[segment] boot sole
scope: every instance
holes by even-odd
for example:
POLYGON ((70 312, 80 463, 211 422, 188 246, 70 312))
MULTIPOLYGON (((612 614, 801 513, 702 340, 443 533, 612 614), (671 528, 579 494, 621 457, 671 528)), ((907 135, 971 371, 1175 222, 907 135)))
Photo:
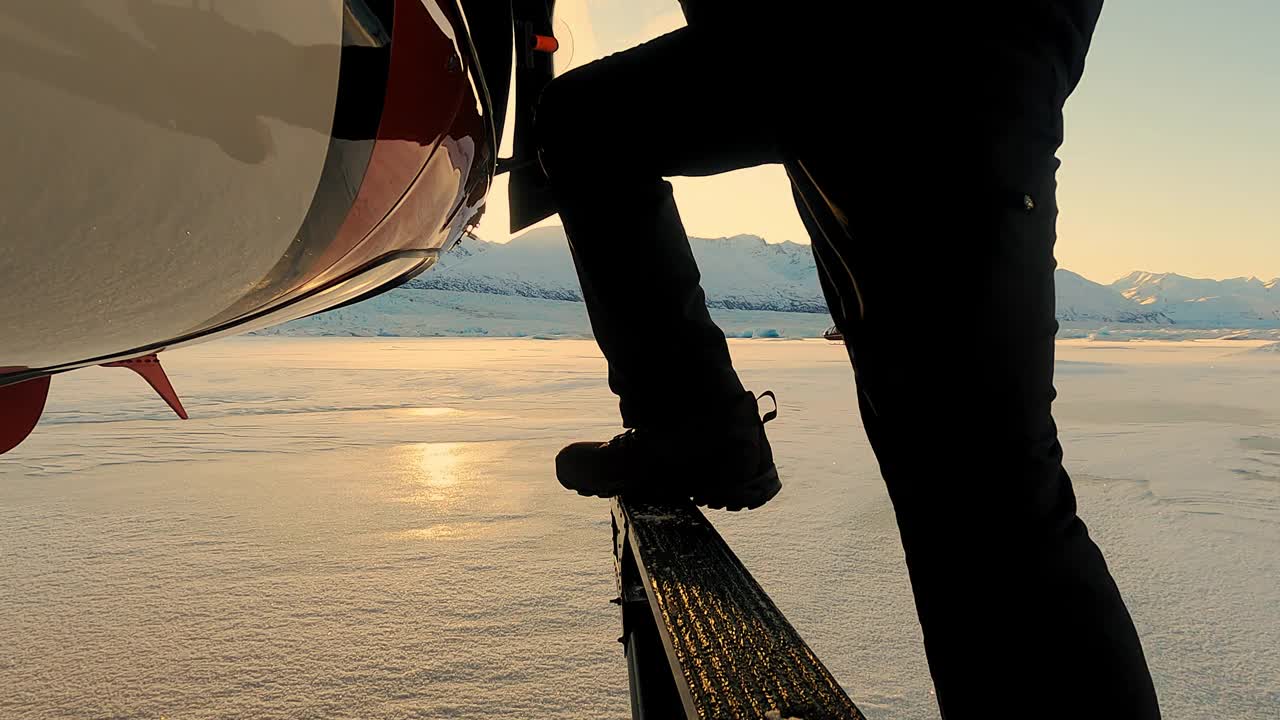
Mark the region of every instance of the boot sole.
POLYGON ((720 492, 701 492, 692 496, 692 502, 696 505, 718 510, 727 510, 732 512, 759 508, 777 495, 782 488, 776 465, 746 483, 733 486, 731 490, 720 492))
POLYGON ((685 499, 689 499, 696 505, 718 510, 727 510, 733 512, 759 508, 779 493, 782 487, 776 465, 747 482, 735 485, 727 491, 702 491, 684 498, 678 498, 659 491, 652 493, 625 491, 621 488, 598 489, 564 486, 584 497, 608 498, 622 494, 635 498, 641 498, 655 501, 685 499))

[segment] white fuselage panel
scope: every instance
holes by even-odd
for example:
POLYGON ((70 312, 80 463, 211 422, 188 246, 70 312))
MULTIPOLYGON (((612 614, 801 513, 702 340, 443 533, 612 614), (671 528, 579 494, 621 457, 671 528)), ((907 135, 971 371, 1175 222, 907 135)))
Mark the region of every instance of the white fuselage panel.
POLYGON ((0 96, 3 106, 0 145, 0 367, 44 367, 71 357, 91 358, 122 352, 162 337, 179 337, 233 304, 277 263, 296 235, 314 195, 330 139, 342 42, 342 0, 98 0, 84 4, 58 1, 0 3, 0 96))

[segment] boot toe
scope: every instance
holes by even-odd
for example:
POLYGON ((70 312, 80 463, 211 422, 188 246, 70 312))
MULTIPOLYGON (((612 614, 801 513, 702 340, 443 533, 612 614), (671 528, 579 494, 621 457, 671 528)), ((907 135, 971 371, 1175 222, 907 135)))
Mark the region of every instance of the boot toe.
POLYGON ((592 495, 601 496, 603 481, 607 474, 607 469, 601 466, 597 453, 600 443, 596 442, 577 442, 562 448, 557 455, 555 461, 557 478, 562 486, 583 495, 592 495))

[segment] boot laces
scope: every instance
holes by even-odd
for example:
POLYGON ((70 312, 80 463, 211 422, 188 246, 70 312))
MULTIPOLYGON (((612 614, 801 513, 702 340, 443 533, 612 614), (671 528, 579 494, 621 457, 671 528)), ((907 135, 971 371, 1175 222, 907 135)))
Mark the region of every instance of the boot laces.
POLYGON ((628 449, 636 443, 636 438, 637 428, 630 428, 612 438, 606 445, 614 447, 623 450, 628 449))
MULTIPOLYGON (((638 441, 638 428, 630 428, 616 435, 604 445, 621 450, 631 449, 638 441)), ((762 425, 778 417, 779 407, 776 396, 772 390, 766 390, 756 397, 757 402, 767 396, 773 403, 773 409, 765 413, 761 420, 762 425)))
POLYGON ((762 424, 767 423, 774 419, 778 416, 779 408, 778 402, 776 397, 772 390, 766 390, 756 397, 757 402, 766 397, 770 398, 773 404, 773 409, 766 413, 761 420, 762 424))

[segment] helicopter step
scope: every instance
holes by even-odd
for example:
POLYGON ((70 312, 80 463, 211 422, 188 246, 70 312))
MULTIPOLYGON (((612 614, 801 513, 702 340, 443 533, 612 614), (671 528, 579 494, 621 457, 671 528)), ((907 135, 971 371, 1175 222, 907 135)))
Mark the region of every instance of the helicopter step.
POLYGON ((629 670, 633 718, 699 718, 706 720, 741 718, 816 720, 864 720, 862 714, 701 512, 689 503, 671 506, 615 498, 612 503, 615 562, 623 624, 623 642, 629 670))

